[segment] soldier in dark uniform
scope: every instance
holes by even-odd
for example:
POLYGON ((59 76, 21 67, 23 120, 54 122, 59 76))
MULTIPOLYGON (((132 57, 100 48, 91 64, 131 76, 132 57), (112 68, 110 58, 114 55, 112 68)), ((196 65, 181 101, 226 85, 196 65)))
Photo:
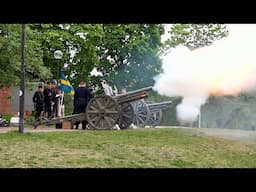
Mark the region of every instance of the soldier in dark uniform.
POLYGON ((44 90, 43 92, 44 98, 44 104, 45 108, 44 113, 45 111, 45 117, 50 118, 52 114, 51 109, 51 102, 52 94, 51 83, 49 82, 47 82, 47 86, 44 90))
POLYGON ((51 111, 52 109, 51 117, 53 118, 58 116, 58 97, 56 97, 58 92, 57 83, 57 82, 58 81, 55 80, 51 81, 51 90, 52 94, 51 99, 51 111))
MULTIPOLYGON (((75 89, 74 100, 74 113, 77 114, 81 113, 85 113, 86 107, 90 99, 93 98, 93 95, 89 88, 86 87, 86 83, 87 82, 83 81, 79 84, 79 87, 75 89)), ((87 122, 85 121, 86 120, 82 121, 82 128, 85 129, 86 127, 87 122)), ((76 128, 77 130, 80 123, 81 122, 79 122, 77 123, 76 124, 76 128)))
POLYGON ((89 90, 91 94, 90 93, 90 97, 88 97, 88 99, 87 104, 88 104, 90 100, 94 97, 94 89, 92 87, 88 87, 89 90))
POLYGON ((39 84, 38 89, 34 94, 32 99, 34 103, 35 107, 35 120, 39 120, 40 117, 43 110, 44 100, 43 89, 41 85, 40 86, 39 84))

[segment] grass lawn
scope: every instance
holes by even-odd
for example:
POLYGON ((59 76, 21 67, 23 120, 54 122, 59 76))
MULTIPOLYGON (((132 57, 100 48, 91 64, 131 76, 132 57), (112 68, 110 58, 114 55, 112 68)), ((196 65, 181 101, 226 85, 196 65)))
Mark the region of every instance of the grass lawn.
POLYGON ((191 131, 183 129, 133 129, 135 130, 115 131, 88 131, 33 133, 20 134, 15 131, 0 134, 0 168, 10 168, 14 167, 29 168, 111 168, 198 168, 245 167, 256 167, 256 144, 247 144, 236 141, 227 140, 219 138, 209 137, 196 135, 191 131))

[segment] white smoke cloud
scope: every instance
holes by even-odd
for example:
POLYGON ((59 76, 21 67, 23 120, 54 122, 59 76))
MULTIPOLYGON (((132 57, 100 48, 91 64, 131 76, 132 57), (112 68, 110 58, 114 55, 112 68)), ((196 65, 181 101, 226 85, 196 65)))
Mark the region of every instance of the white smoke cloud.
POLYGON ((153 89, 157 91, 159 94, 169 96, 182 96, 183 98, 182 103, 177 106, 177 117, 182 122, 190 122, 196 119, 199 113, 200 106, 205 103, 209 95, 217 95, 236 94, 245 91, 255 90, 256 84, 256 25, 252 24, 233 24, 227 26, 229 32, 229 36, 215 42, 210 46, 190 51, 187 47, 179 46, 163 57, 163 63, 162 67, 164 72, 155 78, 156 82, 153 89))

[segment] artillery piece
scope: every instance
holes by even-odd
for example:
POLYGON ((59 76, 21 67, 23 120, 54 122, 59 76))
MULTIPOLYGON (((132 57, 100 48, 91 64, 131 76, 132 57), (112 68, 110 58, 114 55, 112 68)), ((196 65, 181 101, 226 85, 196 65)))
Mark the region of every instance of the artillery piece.
POLYGON ((160 123, 162 116, 162 109, 168 108, 172 103, 172 101, 169 101, 157 103, 152 103, 148 104, 146 103, 142 100, 141 100, 133 103, 133 105, 135 113, 134 124, 138 127, 143 128, 148 124, 153 127, 155 127, 160 124, 160 123))
MULTIPOLYGON (((168 108, 168 106, 172 104, 172 101, 169 101, 157 103, 146 103, 143 98, 140 99, 135 101, 128 104, 122 105, 123 117, 120 119, 119 126, 121 129, 125 127, 126 129, 132 123, 137 127, 143 128, 148 124, 153 127, 155 127, 160 124, 160 123, 162 116, 162 109, 168 108), (127 116, 129 113, 129 119, 127 116), (131 104, 133 109, 132 111, 131 106, 131 104), (132 118, 130 117, 135 116, 132 118)), ((116 86, 114 90, 104 81, 102 84, 105 94, 111 96, 116 95, 118 91, 116 86)))
POLYGON ((38 121, 34 122, 34 126, 35 128, 39 125, 43 124, 47 125, 60 123, 64 121, 70 121, 74 123, 80 121, 86 120, 88 123, 90 128, 102 130, 106 130, 111 129, 117 124, 119 125, 120 129, 125 129, 129 127, 132 123, 134 118, 134 111, 131 102, 143 99, 148 97, 148 91, 152 90, 152 86, 128 92, 127 93, 114 96, 106 95, 95 96, 93 99, 91 99, 86 108, 86 112, 83 113, 50 119, 43 118, 38 121))
POLYGON ((168 108, 172 103, 172 101, 165 101, 167 102, 162 102, 158 103, 148 104, 148 106, 150 110, 151 114, 150 112, 149 124, 150 126, 155 127, 159 125, 161 121, 162 117, 162 110, 168 108))

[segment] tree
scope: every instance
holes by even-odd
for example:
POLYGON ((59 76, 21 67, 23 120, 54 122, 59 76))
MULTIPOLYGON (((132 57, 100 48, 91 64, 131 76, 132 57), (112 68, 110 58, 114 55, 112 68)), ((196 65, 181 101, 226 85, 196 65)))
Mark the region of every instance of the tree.
MULTIPOLYGON (((26 24, 26 40, 25 44, 26 64, 26 79, 31 80, 44 81, 52 79, 59 79, 59 71, 63 70, 73 85, 77 85, 82 79, 99 86, 102 78, 106 78, 111 82, 116 84, 120 88, 124 86, 131 89, 147 86, 153 84, 153 76, 161 71, 161 64, 158 53, 158 50, 161 44, 160 38, 163 33, 163 25, 133 24, 110 25, 94 24, 26 24), (64 53, 62 60, 56 60, 53 55, 55 50, 60 50, 64 53), (105 75, 102 77, 95 77, 90 74, 95 67, 105 75)), ((1 73, 6 74, 1 81, 2 86, 5 85, 17 84, 19 81, 20 59, 20 25, 1 25, 0 43, 1 51, 1 73), (3 66, 8 65, 8 70, 3 66)))
POLYGON ((192 49, 211 45, 214 41, 222 38, 228 35, 228 32, 226 28, 226 25, 218 24, 174 24, 168 32, 171 36, 164 44, 163 49, 165 51, 171 47, 174 47, 178 45, 184 45, 192 49))
MULTIPOLYGON (((20 79, 21 52, 21 24, 1 24, 0 27, 0 75, 1 73, 0 87, 4 87, 18 84, 20 79)), ((42 58, 42 54, 38 40, 37 41, 38 34, 31 30, 30 25, 26 25, 26 41, 25 52, 26 74, 26 80, 30 81, 35 78, 42 79, 46 78, 49 74, 49 70, 43 65, 42 58)))
POLYGON ((40 39, 41 45, 43 52, 43 61, 45 66, 49 68, 51 72, 51 76, 49 78, 59 79, 59 74, 60 70, 63 70, 73 85, 76 85, 82 80, 90 81, 92 78, 90 74, 94 67, 98 64, 99 60, 98 52, 101 41, 103 31, 102 30, 102 26, 99 24, 39 24, 34 26, 34 29, 38 30, 41 34, 40 39), (61 61, 56 60, 53 55, 55 50, 61 50, 63 53, 63 57, 61 61))
POLYGON ((159 58, 158 51, 161 44, 161 35, 163 34, 164 30, 163 26, 158 24, 106 24, 108 25, 103 25, 104 35, 103 41, 100 47, 100 62, 98 68, 97 66, 98 71, 102 72, 104 77, 102 78, 106 78, 110 84, 116 85, 118 89, 125 87, 129 90, 134 89, 141 88, 146 86, 153 85, 153 77, 161 71, 161 62, 159 58))
POLYGON ((20 65, 18 55, 19 57, 19 46, 20 42, 19 42, 17 37, 21 35, 20 34, 18 30, 19 29, 17 25, 13 25, 1 24, 0 27, 0 56, 1 54, 0 61, 0 72, 1 76, 0 83, 0 87, 10 86, 18 82, 18 77, 19 73, 18 73, 20 65))

